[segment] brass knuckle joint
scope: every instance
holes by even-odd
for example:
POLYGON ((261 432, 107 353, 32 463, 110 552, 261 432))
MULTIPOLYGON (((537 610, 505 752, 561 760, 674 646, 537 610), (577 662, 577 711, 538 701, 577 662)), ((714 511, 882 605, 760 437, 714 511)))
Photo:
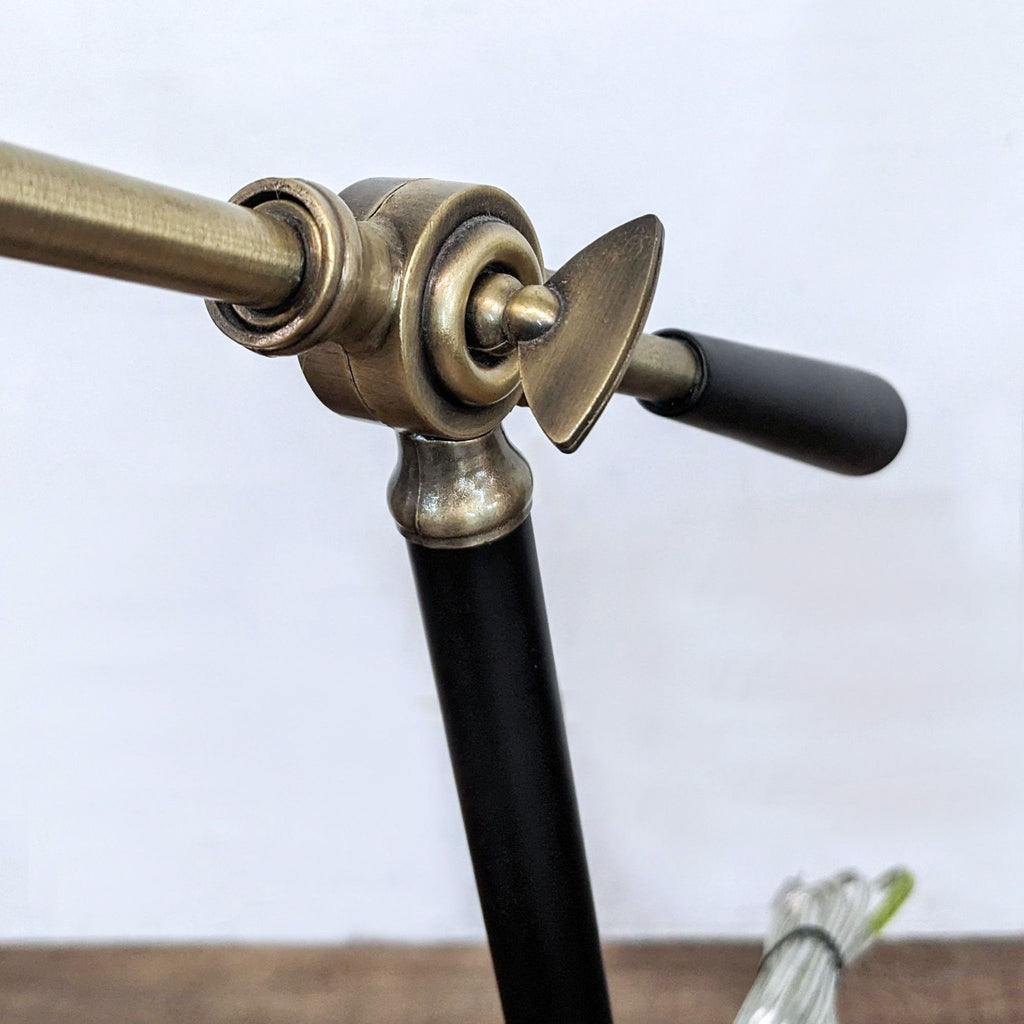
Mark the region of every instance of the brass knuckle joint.
POLYGON ((493 272, 510 273, 523 282, 540 282, 542 263, 538 239, 524 211, 506 194, 495 188, 422 179, 371 179, 340 193, 358 225, 387 239, 396 269, 393 306, 384 328, 371 344, 354 344, 343 335, 321 341, 299 357, 307 381, 323 403, 339 414, 375 419, 393 427, 428 436, 460 440, 479 437, 497 426, 519 399, 521 392, 517 352, 474 354, 474 331, 466 329, 471 295, 479 277, 493 272))
POLYGON ((217 301, 207 304, 219 329, 250 349, 268 355, 297 354, 308 383, 322 402, 339 414, 371 419, 426 437, 466 440, 486 435, 523 399, 548 437, 564 451, 575 451, 621 382, 650 305, 660 262, 663 232, 657 217, 641 217, 602 236, 549 277, 544 270, 538 239, 524 211, 509 195, 495 188, 424 179, 368 179, 336 194, 316 184, 294 179, 263 179, 243 188, 232 201, 288 224, 300 238, 305 262, 298 287, 280 308, 258 309, 217 301))

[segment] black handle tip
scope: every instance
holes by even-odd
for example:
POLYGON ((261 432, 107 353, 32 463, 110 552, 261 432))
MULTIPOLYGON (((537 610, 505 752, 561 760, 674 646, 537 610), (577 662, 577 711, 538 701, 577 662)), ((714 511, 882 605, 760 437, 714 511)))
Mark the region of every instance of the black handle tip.
POLYGON ((652 412, 832 471, 855 476, 871 474, 890 464, 902 448, 907 432, 907 411, 899 394, 887 381, 866 371, 677 330, 664 330, 656 333, 679 340, 693 351, 702 367, 698 385, 676 400, 640 403, 652 412))

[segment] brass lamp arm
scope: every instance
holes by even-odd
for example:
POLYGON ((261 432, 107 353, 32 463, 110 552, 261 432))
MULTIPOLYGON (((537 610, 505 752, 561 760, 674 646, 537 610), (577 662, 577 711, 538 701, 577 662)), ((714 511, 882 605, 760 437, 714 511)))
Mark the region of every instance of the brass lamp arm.
POLYGON ((279 307, 294 293, 302 275, 304 255, 301 240, 295 230, 281 220, 226 202, 211 199, 0 142, 0 255, 146 284, 254 307, 279 307))
POLYGON ((205 296, 214 323, 233 340, 263 355, 296 355, 316 397, 338 414, 376 420, 401 431, 448 440, 473 440, 496 428, 515 404, 526 404, 549 439, 567 453, 580 446, 616 390, 640 398, 649 411, 844 474, 874 473, 896 457, 906 434, 906 411, 894 388, 866 372, 681 331, 642 334, 658 277, 665 231, 653 214, 638 218, 599 237, 556 271, 545 271, 536 233, 521 206, 498 188, 422 179, 367 179, 338 192, 291 177, 260 179, 222 202, 0 143, 0 254, 205 296))

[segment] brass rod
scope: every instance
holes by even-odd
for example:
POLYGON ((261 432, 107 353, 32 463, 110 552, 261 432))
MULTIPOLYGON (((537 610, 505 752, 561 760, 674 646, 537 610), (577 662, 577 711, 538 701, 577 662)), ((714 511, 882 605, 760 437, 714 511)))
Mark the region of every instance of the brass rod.
POLYGON ((192 194, 0 142, 0 255, 156 286, 261 309, 282 305, 296 289, 303 270, 303 250, 299 235, 284 222, 239 206, 192 194))
POLYGON ((637 339, 624 376, 616 392, 649 401, 662 402, 680 399, 690 393, 699 382, 702 368, 692 348, 675 338, 643 333, 637 339))

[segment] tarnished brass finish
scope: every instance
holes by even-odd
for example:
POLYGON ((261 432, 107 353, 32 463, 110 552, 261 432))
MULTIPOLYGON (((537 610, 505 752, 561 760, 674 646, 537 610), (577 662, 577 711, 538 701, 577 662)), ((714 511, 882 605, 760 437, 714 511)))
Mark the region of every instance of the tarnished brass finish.
POLYGON ((268 355, 293 355, 326 340, 340 344, 350 353, 369 350, 381 340, 392 312, 399 273, 387 240, 375 225, 357 222, 348 206, 333 192, 314 183, 293 179, 267 178, 251 183, 234 195, 231 201, 285 222, 301 237, 306 260, 301 286, 287 305, 269 312, 222 302, 207 302, 210 315, 219 328, 232 339, 253 350, 268 355))
POLYGON ((510 443, 500 426, 480 437, 458 441, 437 439, 406 432, 398 432, 399 459, 388 486, 388 503, 401 533, 409 540, 428 547, 463 548, 487 543, 510 533, 526 519, 532 503, 532 474, 526 460, 510 443))
POLYGON ((629 395, 648 401, 663 402, 681 399, 693 392, 700 384, 702 372, 700 362, 691 348, 674 338, 644 333, 640 335, 635 345, 626 371, 618 387, 618 393, 629 395))
MULTIPOLYGON (((519 345, 520 370, 525 398, 545 434, 564 452, 573 452, 587 435, 622 379, 634 344, 645 323, 657 281, 663 245, 663 227, 657 218, 650 214, 620 226, 589 245, 547 280, 546 287, 558 297, 559 312, 556 322, 546 332, 519 345)), ((524 324, 530 333, 539 327, 536 311, 538 295, 531 294, 524 324)))
POLYGON ((206 295, 212 318, 228 336, 262 355, 298 354, 303 372, 317 396, 336 413, 369 418, 414 434, 464 441, 491 432, 521 398, 550 438, 566 452, 578 447, 615 389, 658 401, 692 389, 700 371, 686 346, 639 334, 657 277, 663 230, 655 217, 640 218, 600 238, 551 275, 544 271, 536 235, 525 213, 508 195, 494 188, 422 179, 372 179, 350 186, 340 196, 319 185, 295 179, 268 178, 252 183, 223 203, 0 143, 0 254, 206 295))
POLYGON ((262 308, 272 308, 286 302, 299 284, 304 260, 302 244, 293 227, 235 205, 194 195, 0 142, 0 255, 92 273, 262 308))
POLYGON ((509 274, 498 272, 485 274, 478 278, 470 294, 466 317, 469 328, 467 340, 472 351, 492 356, 504 355, 516 349, 516 342, 509 337, 504 321, 506 308, 512 296, 523 290, 522 281, 509 274))
POLYGON ((488 217, 478 217, 466 222, 448 239, 436 258, 428 284, 423 314, 430 356, 442 383, 459 400, 475 406, 488 406, 503 399, 519 386, 519 362, 514 349, 498 355, 492 350, 492 358, 485 362, 476 357, 467 336, 467 325, 470 297, 474 284, 488 269, 501 268, 523 284, 534 285, 540 281, 542 272, 537 256, 521 233, 507 223, 488 217))
POLYGON ((490 187, 430 180, 370 179, 340 193, 358 222, 370 225, 388 239, 400 269, 394 308, 382 340, 368 351, 356 351, 332 341, 319 344, 300 356, 303 372, 317 396, 335 412, 378 420, 396 428, 429 436, 462 439, 477 437, 496 427, 519 399, 520 386, 506 366, 489 379, 485 371, 469 386, 453 367, 467 368, 471 353, 445 355, 445 345, 464 323, 472 286, 482 272, 511 270, 526 277, 542 264, 539 243, 525 212, 505 193, 490 187), (504 241, 479 246, 466 243, 461 232, 479 232, 486 240, 500 236, 504 241), (433 286, 438 273, 445 275, 451 287, 447 291, 433 286), (434 312, 442 317, 443 324, 431 323, 434 312))
POLYGON ((513 296, 506 307, 503 318, 503 324, 506 334, 520 342, 532 341, 545 334, 555 326, 561 312, 561 306, 558 294, 549 287, 542 285, 528 285, 513 296))

